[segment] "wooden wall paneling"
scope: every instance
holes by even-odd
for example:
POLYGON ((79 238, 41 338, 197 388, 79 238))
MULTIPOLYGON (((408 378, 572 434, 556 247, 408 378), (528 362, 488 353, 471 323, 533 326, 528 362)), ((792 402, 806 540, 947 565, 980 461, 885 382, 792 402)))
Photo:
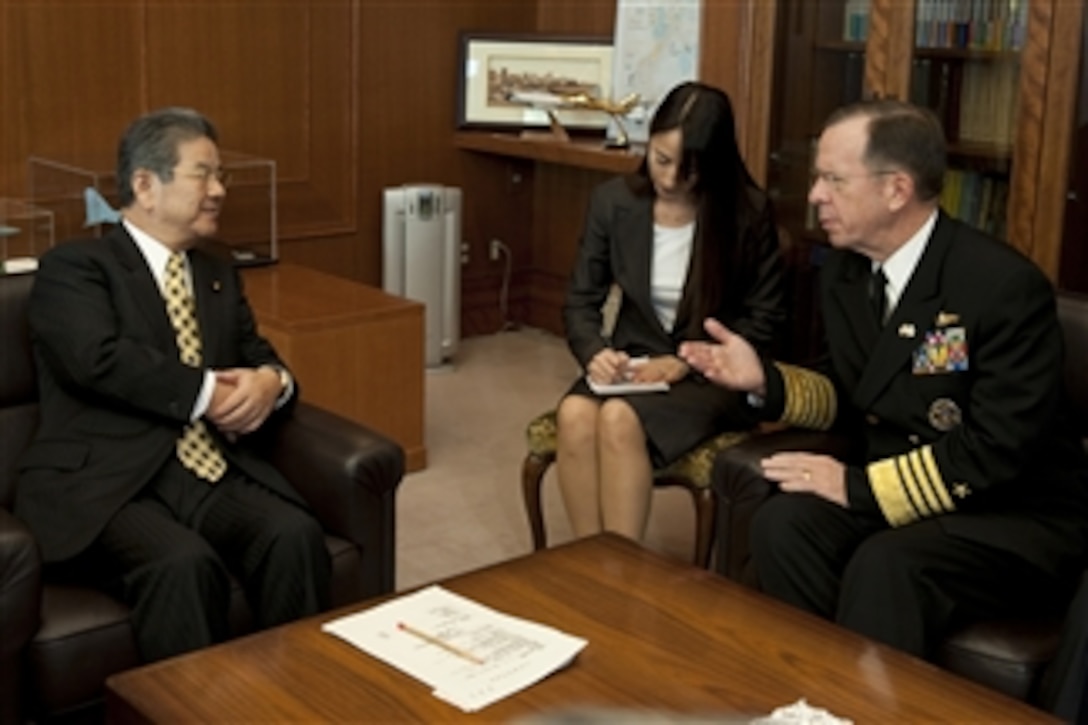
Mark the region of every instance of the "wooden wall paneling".
POLYGON ((529 294, 526 275, 532 264, 532 236, 536 224, 533 203, 535 166, 531 161, 487 154, 461 152, 460 174, 464 184, 462 223, 464 238, 468 247, 468 262, 462 266, 462 335, 467 336, 493 333, 501 329, 506 322, 524 323, 527 315, 529 294), (496 260, 490 260, 489 247, 491 239, 499 239, 510 251, 510 260, 505 255, 496 260), (502 310, 503 279, 506 278, 506 309, 502 310))
MULTIPOLYGON (((20 131, 16 116, 11 110, 9 102, 5 104, 0 114, 0 196, 23 196, 25 192, 21 183, 26 174, 19 175, 18 151, 20 131)), ((13 90, 13 56, 15 48, 15 39, 10 32, 9 15, 13 8, 13 0, 0 0, 0 99, 10 99, 15 98, 13 90)))
POLYGON ((776 27, 779 4, 777 0, 730 0, 715 2, 704 2, 700 46, 700 79, 725 90, 732 100, 736 118, 738 142, 752 176, 762 185, 767 184, 774 88, 776 27))
POLYGON ((279 252, 281 262, 290 262, 357 281, 361 280, 361 272, 355 268, 358 255, 358 247, 365 242, 358 233, 341 235, 298 237, 280 245, 279 252))
POLYGON ((531 307, 528 320, 531 325, 562 334, 561 307, 565 296, 566 284, 575 262, 590 196, 594 187, 613 175, 603 172, 591 171, 554 165, 540 164, 536 172, 532 259, 533 273, 530 282, 531 307))
POLYGON ((1073 137, 1077 112, 1077 86, 1080 69, 1080 54, 1086 51, 1081 45, 1084 0, 1063 0, 1054 3, 1049 62, 1047 66, 1045 112, 1041 137, 1040 175, 1034 198, 1036 213, 1031 256, 1053 281, 1058 281, 1062 257, 1063 220, 1074 148, 1073 137))
POLYGON ((741 129, 742 150, 751 173, 758 183, 765 187, 768 179, 768 167, 770 151, 770 130, 772 121, 773 87, 775 75, 775 49, 777 16, 779 4, 776 0, 762 0, 748 4, 750 17, 748 42, 740 61, 748 70, 738 69, 738 73, 743 77, 746 88, 744 94, 748 100, 746 112, 738 122, 741 129))
POLYGON ((90 154, 112 168, 117 140, 125 125, 144 108, 142 59, 145 49, 142 6, 137 3, 63 3, 55 0, 31 3, 3 0, 3 42, 0 52, 4 82, 3 132, 0 136, 0 193, 12 196, 27 196, 27 159, 32 153, 81 162, 90 154))
POLYGON ((569 0, 536 0, 537 9, 535 31, 542 33, 590 35, 603 35, 612 36, 614 32, 616 9, 616 0, 580 0, 576 2, 569 0))
MULTIPOLYGON (((147 67, 149 106, 190 105, 205 112, 218 124, 221 147, 275 160, 277 165, 277 222, 281 246, 288 246, 294 238, 356 233, 355 187, 357 156, 354 140, 357 86, 355 58, 355 7, 349 0, 333 0, 312 4, 299 0, 269 3, 264 0, 240 0, 230 3, 149 3, 147 10, 147 67)), ((224 214, 251 215, 259 213, 258 199, 247 205, 246 195, 238 190, 230 197, 224 214)))
MULTIPOLYGON (((360 109, 357 130, 360 150, 358 207, 362 226, 353 267, 360 281, 379 285, 381 274, 381 197, 385 187, 417 182, 432 182, 463 187, 466 207, 472 208, 481 201, 470 198, 478 186, 490 183, 477 177, 481 167, 462 167, 462 153, 452 145, 459 69, 456 62, 460 32, 467 30, 512 32, 528 32, 533 28, 534 14, 521 0, 466 0, 454 3, 439 3, 428 0, 412 0, 401 2, 360 3, 360 109)), ((486 254, 486 240, 471 235, 485 236, 490 230, 470 222, 463 231, 463 238, 469 242, 473 259, 486 254)))
MULTIPOLYGON (((297 0, 272 4, 258 0, 213 4, 131 0, 109 3, 15 2, 4 0, 3 70, 5 97, 21 99, 5 109, 5 130, 0 151, 0 190, 9 195, 25 194, 26 156, 35 153, 100 171, 112 171, 117 140, 126 125, 141 112, 167 105, 191 105, 208 114, 219 127, 222 147, 276 160, 278 175, 278 221, 280 241, 316 235, 355 235, 356 164, 354 142, 356 77, 354 3, 344 0, 310 4, 297 0)), ((224 221, 260 217, 267 226, 266 196, 235 187, 224 210, 224 221)))

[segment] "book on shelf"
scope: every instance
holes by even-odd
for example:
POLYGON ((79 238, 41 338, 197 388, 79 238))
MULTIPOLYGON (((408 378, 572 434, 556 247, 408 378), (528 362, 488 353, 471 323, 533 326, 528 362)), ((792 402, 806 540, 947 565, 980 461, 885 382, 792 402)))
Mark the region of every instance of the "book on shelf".
POLYGON ((940 197, 940 205, 947 214, 1000 238, 1005 236, 1005 217, 1008 189, 1008 179, 1002 176, 968 169, 950 168, 946 173, 942 193, 940 197))
POLYGON ((1016 94, 1018 90, 1018 66, 1012 58, 993 61, 973 62, 964 63, 960 101, 959 140, 994 145, 1011 145, 1015 126, 1014 119, 1016 94))
POLYGON ((931 101, 929 105, 934 111, 944 127, 947 139, 951 142, 959 141, 960 103, 962 84, 963 64, 945 59, 935 59, 933 63, 930 83, 931 101))
POLYGON ((933 73, 932 62, 929 58, 913 58, 912 65, 910 92, 910 101, 917 105, 925 107, 932 107, 933 102, 930 81, 933 73))
POLYGON ((945 48, 987 50, 1017 50, 1022 48, 1026 36, 1028 0, 917 0, 915 12, 915 46, 922 48, 945 48))
POLYGON ((861 99, 863 90, 865 58, 863 53, 855 52, 849 52, 843 57, 844 71, 844 76, 842 104, 846 105, 861 99))
POLYGON ((850 42, 863 42, 867 41, 871 0, 846 0, 844 5, 843 30, 843 40, 850 42))

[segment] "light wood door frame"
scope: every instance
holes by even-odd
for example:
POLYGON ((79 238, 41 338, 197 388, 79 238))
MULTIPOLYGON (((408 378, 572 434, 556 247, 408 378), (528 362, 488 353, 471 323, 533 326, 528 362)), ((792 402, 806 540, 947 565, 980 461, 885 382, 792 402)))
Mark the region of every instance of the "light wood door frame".
POLYGON ((1057 281, 1061 256, 1064 210, 1072 148, 1084 0, 1031 0, 1025 47, 1022 51, 1017 114, 1017 132, 1013 153, 1013 174, 1010 187, 1008 217, 1009 239, 1015 246, 1034 260, 1052 280, 1057 281))
POLYGON ((909 100, 910 78, 912 64, 915 16, 915 0, 873 0, 870 10, 869 33, 866 44, 866 60, 863 93, 867 97, 909 100))

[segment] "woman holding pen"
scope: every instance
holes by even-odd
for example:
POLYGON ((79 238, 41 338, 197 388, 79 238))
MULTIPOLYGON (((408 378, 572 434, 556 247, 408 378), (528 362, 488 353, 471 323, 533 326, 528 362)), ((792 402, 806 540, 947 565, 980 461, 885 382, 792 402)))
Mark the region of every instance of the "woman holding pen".
POLYGON ((692 82, 679 85, 664 98, 652 121, 645 159, 636 174, 607 181, 594 190, 564 308, 564 322, 570 348, 587 373, 563 397, 558 408, 557 470, 561 492, 576 537, 607 530, 640 540, 648 519, 653 469, 667 465, 700 443, 724 430, 749 428, 755 423, 744 398, 702 379, 675 354, 685 339, 706 339, 702 321, 709 316, 724 321, 760 349, 769 349, 776 341, 785 316, 778 242, 770 201, 749 174, 736 143, 733 112, 727 94, 704 84, 692 82), (613 285, 620 291, 620 304, 612 330, 604 330, 602 307, 613 285), (608 389, 600 386, 622 382, 628 385, 608 389))

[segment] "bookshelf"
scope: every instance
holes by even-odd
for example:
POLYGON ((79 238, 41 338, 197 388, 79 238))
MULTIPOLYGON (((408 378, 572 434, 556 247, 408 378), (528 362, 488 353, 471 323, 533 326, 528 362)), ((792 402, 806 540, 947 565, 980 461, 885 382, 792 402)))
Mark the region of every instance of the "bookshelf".
POLYGON ((959 187, 959 201, 944 199, 947 211, 996 234, 1031 257, 1055 282, 1059 282, 1064 204, 1070 180, 1077 84, 1083 41, 1084 0, 986 0, 982 2, 959 2, 955 0, 872 0, 867 56, 871 62, 881 60, 881 68, 866 70, 867 92, 915 100, 933 108, 943 119, 949 139, 951 194, 959 187))
MULTIPOLYGON (((796 356, 801 358, 822 334, 815 323, 814 281, 822 256, 822 236, 807 204, 808 178, 815 138, 824 119, 836 107, 864 96, 905 98, 934 109, 944 124, 949 141, 949 175, 942 203, 947 211, 1008 241, 1036 261, 1056 283, 1063 258, 1081 261, 1070 245, 1085 246, 1077 225, 1063 225, 1072 188, 1077 89, 1082 49, 1088 37, 1084 22, 1084 0, 807 0, 803 3, 776 3, 771 119, 768 130, 767 185, 775 199, 780 223, 790 233, 795 266, 793 285, 794 309, 808 311, 795 322, 796 356)), ((1068 286, 1069 274, 1063 271, 1061 284, 1068 286)))
POLYGON ((998 0, 982 3, 949 3, 944 0, 915 0, 914 52, 911 64, 909 98, 913 102, 933 109, 943 123, 949 143, 949 166, 940 205, 949 214, 1000 238, 1008 238, 1007 211, 1015 136, 1021 53, 1026 41, 1028 3, 1024 0, 998 0))

